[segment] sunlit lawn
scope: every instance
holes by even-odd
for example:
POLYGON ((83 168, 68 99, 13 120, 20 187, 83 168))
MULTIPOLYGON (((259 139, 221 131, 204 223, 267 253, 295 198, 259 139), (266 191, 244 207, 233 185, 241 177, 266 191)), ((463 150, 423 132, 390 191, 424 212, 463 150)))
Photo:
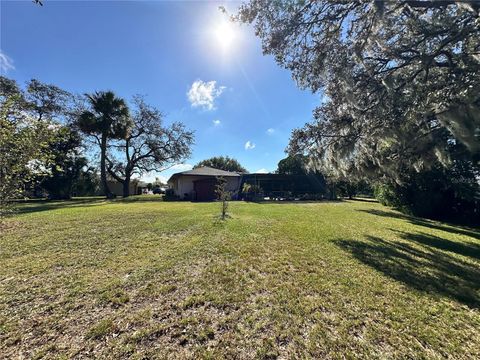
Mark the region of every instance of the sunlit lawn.
POLYGON ((230 207, 232 218, 225 222, 216 220, 219 204, 151 201, 107 201, 92 198, 67 202, 26 204, 21 212, 3 224, 0 245, 0 358, 127 358, 318 358, 480 358, 480 231, 406 217, 374 202, 357 201, 291 204, 269 203, 261 204, 234 202, 230 207))

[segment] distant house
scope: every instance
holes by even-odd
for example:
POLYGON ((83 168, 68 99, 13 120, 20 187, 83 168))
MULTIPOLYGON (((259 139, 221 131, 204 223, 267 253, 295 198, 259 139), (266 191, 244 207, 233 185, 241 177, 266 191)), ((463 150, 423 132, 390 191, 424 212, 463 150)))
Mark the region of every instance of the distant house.
MULTIPOLYGON (((145 190, 146 188, 146 184, 136 179, 132 179, 130 183, 130 185, 129 189, 130 195, 138 195, 142 194, 144 188, 145 190)), ((118 196, 122 196, 123 194, 123 184, 115 180, 111 179, 107 180, 108 186, 110 191, 114 194, 118 196)))
POLYGON ((223 177, 227 182, 226 190, 232 192, 232 199, 248 199, 250 194, 243 193, 242 190, 245 184, 254 185, 256 194, 262 198, 277 199, 312 198, 314 199, 323 198, 327 195, 327 188, 325 180, 320 174, 297 175, 267 174, 260 173, 244 174, 225 171, 208 167, 200 167, 198 168, 173 174, 168 181, 169 186, 180 199, 196 201, 211 201, 216 199, 215 189, 218 177, 223 177))
POLYGON ((226 180, 226 190, 232 192, 234 195, 238 193, 242 176, 238 173, 221 170, 208 167, 199 167, 194 169, 173 174, 168 181, 169 187, 173 189, 174 193, 181 199, 197 201, 210 201, 216 198, 215 190, 217 182, 217 178, 221 177, 226 180))

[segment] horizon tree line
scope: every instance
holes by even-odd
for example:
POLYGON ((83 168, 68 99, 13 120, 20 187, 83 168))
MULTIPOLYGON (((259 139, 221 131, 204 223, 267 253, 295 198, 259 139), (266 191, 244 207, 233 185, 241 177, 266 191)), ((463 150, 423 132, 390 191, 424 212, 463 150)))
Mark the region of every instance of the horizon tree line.
POLYGON ((111 177, 123 184, 123 195, 127 198, 133 175, 140 176, 150 171, 160 171, 189 157, 195 135, 180 122, 175 122, 169 125, 164 124, 164 117, 160 110, 148 104, 143 97, 135 96, 129 104, 109 90, 84 95, 72 94, 56 86, 33 79, 22 88, 12 79, 0 76, 0 181, 0 205, 2 214, 11 208, 12 200, 21 198, 29 194, 34 195, 47 192, 50 199, 68 199, 76 192, 83 194, 92 193, 99 183, 102 192, 108 199, 113 196, 108 186, 107 178, 111 177), (100 175, 99 182, 92 157, 96 150, 100 153, 99 169, 100 175))

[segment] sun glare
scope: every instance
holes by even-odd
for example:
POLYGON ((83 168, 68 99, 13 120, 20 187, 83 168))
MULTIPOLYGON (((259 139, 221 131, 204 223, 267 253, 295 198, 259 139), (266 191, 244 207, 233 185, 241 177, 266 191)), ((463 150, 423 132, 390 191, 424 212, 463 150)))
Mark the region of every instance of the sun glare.
POLYGON ((224 21, 215 28, 214 33, 216 40, 218 44, 222 50, 230 49, 236 39, 236 32, 231 23, 224 21))

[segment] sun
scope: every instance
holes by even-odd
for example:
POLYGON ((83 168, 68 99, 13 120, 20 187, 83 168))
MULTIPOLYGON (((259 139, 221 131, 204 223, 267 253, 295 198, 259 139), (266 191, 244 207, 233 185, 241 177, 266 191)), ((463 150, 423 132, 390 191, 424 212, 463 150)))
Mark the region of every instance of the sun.
POLYGON ((231 48, 235 41, 237 37, 236 32, 231 23, 226 21, 224 21, 215 27, 214 31, 214 35, 217 43, 222 50, 227 50, 231 48))

